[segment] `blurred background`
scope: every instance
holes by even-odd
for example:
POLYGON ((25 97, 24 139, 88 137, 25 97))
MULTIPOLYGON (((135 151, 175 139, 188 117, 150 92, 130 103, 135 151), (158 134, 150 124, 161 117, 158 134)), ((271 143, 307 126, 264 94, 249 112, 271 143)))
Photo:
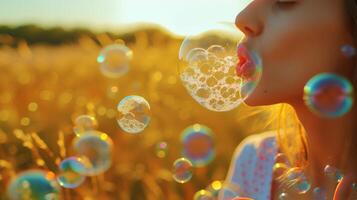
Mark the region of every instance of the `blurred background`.
POLYGON ((61 188, 60 199, 70 200, 74 199, 173 200, 193 199, 194 192, 211 186, 218 190, 222 187, 234 149, 244 137, 264 130, 254 125, 265 119, 263 114, 258 117, 250 117, 259 109, 242 106, 232 111, 221 113, 209 111, 194 101, 181 84, 178 72, 178 54, 181 43, 186 35, 198 33, 211 24, 218 22, 234 22, 235 15, 247 4, 249 0, 221 0, 217 1, 191 0, 153 0, 149 1, 129 0, 55 1, 41 0, 14 0, 2 2, 0 8, 0 95, 0 199, 8 199, 7 186, 20 173, 29 169, 39 169, 57 173, 59 164, 63 158, 74 155, 72 141, 76 136, 73 132, 74 120, 81 115, 91 115, 98 121, 98 130, 107 134, 113 141, 112 165, 105 173, 87 178, 83 184, 74 189, 61 188), (175 182, 172 177, 172 164, 181 154, 182 147, 180 136, 184 128, 197 123, 208 126, 213 132, 215 156, 212 162, 204 166, 194 168, 192 179, 184 184, 175 182), (151 122, 142 133, 134 135, 123 132, 118 125, 116 119, 118 102, 127 95, 142 95, 151 105, 151 122), (103 48, 112 44, 124 44, 133 51, 133 56, 128 73, 119 78, 107 78, 101 74, 97 60, 98 55, 103 48), (167 144, 164 155, 156 146, 163 142, 167 144))

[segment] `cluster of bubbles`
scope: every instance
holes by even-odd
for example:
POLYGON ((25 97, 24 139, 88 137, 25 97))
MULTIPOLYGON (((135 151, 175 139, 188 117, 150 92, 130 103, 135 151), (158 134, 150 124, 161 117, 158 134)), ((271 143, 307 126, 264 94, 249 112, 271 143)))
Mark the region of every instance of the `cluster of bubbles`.
POLYGON ((120 101, 117 107, 118 112, 117 121, 122 130, 123 130, 128 133, 135 134, 141 132, 146 128, 149 123, 151 118, 150 113, 150 106, 148 102, 143 97, 134 95, 131 95, 126 97, 120 101))
POLYGON ((156 156, 160 158, 163 158, 167 156, 168 152, 168 144, 165 142, 160 142, 156 144, 155 148, 156 156))
POLYGON ((279 194, 279 199, 283 200, 285 199, 289 199, 289 195, 287 191, 286 190, 290 188, 292 188, 294 192, 301 195, 305 194, 310 191, 311 187, 311 184, 305 175, 303 171, 299 169, 293 168, 290 162, 284 154, 280 153, 276 155, 275 159, 275 163, 273 169, 273 174, 274 178, 278 180, 280 183, 283 190, 284 191, 279 194), (284 178, 283 179, 280 177, 284 176, 284 178))
POLYGON ((65 158, 59 165, 59 171, 57 175, 57 180, 60 185, 65 188, 75 188, 81 185, 85 180, 85 176, 94 176, 103 173, 109 169, 111 165, 112 161, 111 157, 112 153, 113 143, 111 139, 108 135, 97 130, 98 124, 95 118, 91 116, 87 115, 79 115, 75 120, 73 129, 77 137, 73 140, 72 145, 76 156, 65 158))
POLYGON ((11 180, 7 189, 8 197, 13 200, 31 199, 42 200, 56 200, 60 199, 60 188, 57 183, 55 174, 49 171, 41 170, 28 170, 18 174, 11 180))
POLYGON ((133 54, 133 52, 126 46, 122 44, 111 44, 113 45, 109 45, 102 49, 98 57, 97 56, 97 61, 100 65, 100 69, 103 75, 110 78, 118 78, 122 76, 128 72, 130 67, 130 62, 132 58, 133 54))
POLYGON ((82 158, 76 157, 70 157, 66 159, 65 159, 60 163, 59 168, 59 172, 57 176, 57 180, 59 184, 63 187, 68 188, 75 188, 82 184, 85 180, 85 173, 90 166, 88 166, 88 162, 85 162, 82 158))
POLYGON ((86 176, 93 176, 98 175, 108 170, 111 165, 111 154, 113 143, 107 134, 95 130, 97 127, 97 122, 92 116, 82 115, 76 118, 74 128, 73 127, 76 136, 73 142, 73 146, 76 156, 69 157, 62 160, 59 164, 57 175, 50 171, 38 170, 30 170, 22 172, 12 179, 8 187, 9 198, 14 200, 21 199, 56 200, 54 199, 59 199, 59 186, 66 188, 75 188, 81 185, 85 180, 86 176))
POLYGON ((315 76, 310 79, 307 83, 304 88, 304 99, 306 104, 311 111, 322 117, 333 118, 339 117, 344 115, 350 110, 352 106, 354 101, 353 94, 354 93, 352 84, 347 79, 342 76, 334 74, 328 73, 323 73, 315 76))
MULTIPOLYGON (((305 175, 304 171, 300 169, 293 167, 285 155, 279 152, 275 158, 275 164, 273 168, 273 173, 274 177, 280 184, 281 193, 279 195, 279 199, 282 200, 292 199, 293 197, 296 198, 296 195, 300 195, 311 194, 312 197, 317 200, 327 200, 327 194, 325 189, 320 187, 315 187, 313 188, 311 183, 309 179, 305 175)), ((331 184, 336 186, 342 180, 344 176, 342 172, 338 169, 330 165, 326 165, 324 169, 324 174, 327 179, 331 184)))
POLYGON ((215 155, 215 151, 213 133, 209 128, 203 125, 199 124, 194 124, 184 129, 181 135, 181 141, 183 146, 182 151, 182 157, 176 160, 173 165, 173 176, 174 180, 180 183, 184 183, 190 180, 192 176, 192 167, 203 167, 207 165, 214 159, 215 155))
MULTIPOLYGON (((118 113, 117 117, 117 121, 119 125, 125 132, 135 134, 143 131, 150 122, 150 106, 148 102, 141 96, 132 95, 126 97, 120 101, 117 107, 118 113)), ((132 50, 123 44, 113 44, 107 46, 102 49, 97 58, 97 61, 100 65, 100 69, 103 75, 110 78, 118 78, 124 75, 129 71, 130 65, 130 61, 132 60, 133 54, 132 50)), ((87 121, 82 123, 91 123, 88 118, 87 121)), ((89 130, 91 127, 88 127, 89 130)))
POLYGON ((261 64, 257 56, 250 56, 255 64, 253 71, 254 77, 249 78, 240 76, 236 73, 238 61, 236 44, 242 37, 236 29, 227 25, 218 27, 215 27, 203 33, 196 36, 190 36, 185 38, 180 48, 179 57, 181 61, 179 68, 180 78, 183 84, 191 96, 201 105, 210 110, 219 112, 232 110, 242 103, 254 89, 261 76, 261 64))
POLYGON ((181 141, 183 145, 182 154, 185 158, 189 159, 195 167, 200 167, 205 166, 211 162, 215 158, 215 153, 213 133, 209 128, 203 125, 199 124, 195 124, 188 127, 182 132, 181 137, 181 141))
MULTIPOLYGON (((72 145, 76 155, 62 160, 59 165, 57 175, 51 172, 36 170, 29 170, 17 175, 12 181, 8 187, 8 191, 10 199, 29 199, 50 200, 59 199, 59 185, 65 188, 75 188, 81 185, 85 180, 87 176, 95 176, 105 172, 111 167, 112 161, 112 153, 113 143, 110 137, 106 134, 97 130, 98 126, 98 122, 93 116, 85 115, 80 115, 74 121, 74 125, 73 130, 77 137, 73 141, 72 145)), ((150 107, 147 101, 143 98, 139 96, 126 96, 119 104, 117 108, 119 112, 117 119, 119 126, 125 131, 129 133, 137 133, 143 131, 150 121, 150 107)), ((110 78, 117 78, 122 76, 128 72, 130 61, 132 57, 132 51, 124 45, 120 44, 114 44, 106 47, 101 51, 97 59, 102 74, 110 78)), ((160 143, 158 147, 159 156, 164 157, 167 152, 167 143, 160 143)), ((179 161, 176 166, 182 169, 184 161, 179 161)))

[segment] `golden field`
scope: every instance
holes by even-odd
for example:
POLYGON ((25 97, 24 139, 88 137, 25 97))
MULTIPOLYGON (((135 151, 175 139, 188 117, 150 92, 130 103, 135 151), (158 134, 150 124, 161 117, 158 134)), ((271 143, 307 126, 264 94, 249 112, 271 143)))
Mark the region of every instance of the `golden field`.
POLYGON ((99 126, 98 130, 108 134, 114 142, 112 167, 104 174, 89 178, 77 189, 62 189, 60 198, 65 200, 84 199, 96 199, 107 200, 111 199, 128 200, 191 200, 195 192, 206 187, 214 181, 221 181, 225 178, 234 149, 245 136, 261 131, 254 125, 264 118, 251 118, 249 113, 255 113, 255 109, 244 106, 229 112, 221 113, 208 111, 193 100, 180 82, 178 74, 178 52, 182 39, 171 35, 161 30, 153 31, 138 30, 127 34, 125 38, 115 37, 109 34, 98 34, 93 37, 84 35, 71 42, 52 44, 30 42, 10 35, 0 35, 0 119, 0 199, 6 199, 6 187, 10 179, 18 173, 27 169, 44 169, 57 173, 59 161, 74 154, 70 142, 76 137, 73 131, 73 121, 78 115, 87 114, 93 116, 97 119, 99 126), (193 177, 188 183, 182 184, 176 183, 172 178, 171 171, 173 161, 181 156, 180 134, 186 127, 196 123, 204 124, 214 131, 216 157, 208 166, 194 169, 193 177), (122 132, 116 121, 116 106, 123 97, 134 94, 142 96, 150 102, 152 119, 146 130, 136 136, 122 132), (101 74, 96 59, 100 50, 105 46, 114 43, 125 43, 133 52, 133 59, 128 73, 122 77, 115 79, 106 78, 101 74), (162 140, 168 143, 168 152, 166 156, 156 156, 155 145, 162 140))

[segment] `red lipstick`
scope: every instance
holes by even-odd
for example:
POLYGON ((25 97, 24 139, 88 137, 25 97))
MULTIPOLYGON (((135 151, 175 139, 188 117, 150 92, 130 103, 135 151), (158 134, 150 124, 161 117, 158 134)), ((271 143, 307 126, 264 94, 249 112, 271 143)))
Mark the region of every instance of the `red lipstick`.
POLYGON ((237 76, 244 78, 242 79, 247 79, 252 78, 255 72, 255 64, 246 46, 243 45, 245 44, 239 44, 237 48, 237 52, 238 60, 239 60, 236 67, 236 72, 237 76))

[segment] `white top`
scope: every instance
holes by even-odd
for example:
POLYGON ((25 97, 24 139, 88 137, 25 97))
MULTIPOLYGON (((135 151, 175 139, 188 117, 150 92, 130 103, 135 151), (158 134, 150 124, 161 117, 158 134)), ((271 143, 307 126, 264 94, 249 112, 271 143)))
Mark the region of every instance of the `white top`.
POLYGON ((247 137, 241 143, 236 149, 233 156, 228 174, 222 191, 219 197, 220 200, 228 200, 238 196, 241 197, 248 197, 257 200, 271 200, 272 175, 273 173, 274 159, 277 153, 276 136, 276 132, 272 131, 247 137))

